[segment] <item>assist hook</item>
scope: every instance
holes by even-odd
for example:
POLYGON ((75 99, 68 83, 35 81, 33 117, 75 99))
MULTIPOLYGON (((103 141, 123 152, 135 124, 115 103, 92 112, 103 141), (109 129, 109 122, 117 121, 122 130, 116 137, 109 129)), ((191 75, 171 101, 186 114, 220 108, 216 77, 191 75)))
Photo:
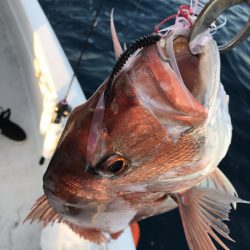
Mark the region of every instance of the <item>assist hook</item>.
MULTIPOLYGON (((194 23, 189 34, 189 43, 194 40, 195 37, 203 32, 208 29, 214 20, 225 10, 233 6, 241 3, 245 3, 250 4, 250 0, 210 0, 205 6, 202 10, 197 18, 194 23)), ((223 53, 231 49, 236 46, 250 35, 250 18, 245 25, 240 31, 240 32, 236 35, 224 45, 218 46, 220 53, 223 53)))

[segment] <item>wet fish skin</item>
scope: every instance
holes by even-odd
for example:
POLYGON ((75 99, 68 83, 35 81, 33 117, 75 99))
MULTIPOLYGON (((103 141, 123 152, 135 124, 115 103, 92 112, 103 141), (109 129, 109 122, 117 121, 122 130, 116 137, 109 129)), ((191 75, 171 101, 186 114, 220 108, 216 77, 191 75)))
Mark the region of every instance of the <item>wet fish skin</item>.
MULTIPOLYGON (((91 165, 95 166, 102 159, 117 152, 122 152, 128 159, 132 159, 131 164, 125 173, 118 177, 113 179, 101 178, 89 172, 84 172, 89 131, 91 124, 93 114, 97 101, 105 86, 105 83, 88 102, 75 109, 70 117, 58 146, 44 177, 44 190, 48 197, 59 197, 62 201, 61 203, 56 200, 49 198, 50 203, 55 207, 58 212, 64 215, 74 213, 74 223, 76 219, 75 211, 72 212, 74 206, 80 207, 85 213, 78 213, 82 221, 90 221, 90 212, 85 211, 86 204, 90 203, 92 217, 96 213, 99 207, 111 206, 119 196, 123 201, 126 197, 126 206, 131 207, 130 203, 134 203, 135 208, 131 208, 134 217, 140 207, 145 211, 147 206, 152 215, 159 212, 152 212, 152 201, 157 200, 170 190, 163 191, 161 187, 158 191, 154 186, 147 187, 147 182, 160 175, 173 168, 181 163, 189 163, 200 150, 199 144, 196 139, 192 139, 192 135, 188 134, 183 134, 176 145, 166 132, 166 130, 152 114, 149 110, 142 106, 137 93, 136 84, 130 80, 133 74, 143 70, 144 78, 151 77, 145 69, 146 68, 140 69, 140 65, 144 65, 147 58, 147 53, 155 53, 155 48, 153 45, 147 52, 145 49, 145 57, 142 61, 134 62, 135 66, 119 74, 119 79, 116 80, 115 87, 111 96, 113 99, 110 105, 105 111, 105 130, 102 134, 91 165), (127 198, 131 192, 137 192, 137 198, 134 194, 134 200, 128 202, 127 198), (154 189, 152 196, 149 200, 150 194, 146 192, 154 189), (70 205, 67 206, 68 212, 64 211, 65 203, 70 205), (181 149, 185 153, 181 156, 179 153, 181 149), (136 205, 136 200, 142 202, 136 205), (131 137, 130 134, 137 135, 131 137)), ((142 213, 142 217, 147 216, 142 213)))
MULTIPOLYGON (((90 162, 87 162, 89 141, 93 117, 98 103, 106 86, 107 80, 86 103, 76 108, 70 116, 55 153, 43 178, 46 199, 36 205, 28 218, 35 218, 48 222, 48 216, 56 218, 67 224, 79 235, 96 242, 101 242, 107 240, 106 234, 116 235, 133 222, 174 209, 179 206, 187 239, 190 249, 201 250, 202 246, 214 247, 207 233, 212 223, 207 221, 207 217, 199 217, 202 201, 209 219, 225 228, 221 221, 227 214, 227 210, 231 203, 243 201, 234 196, 236 192, 225 176, 216 167, 226 153, 231 137, 231 124, 227 109, 228 101, 219 79, 218 53, 213 42, 202 55, 196 58, 190 54, 186 38, 175 39, 174 45, 178 63, 188 91, 183 89, 173 69, 159 58, 157 46, 151 46, 144 49, 130 60, 114 80, 114 86, 110 95, 111 101, 109 106, 105 109, 103 121, 99 125, 98 132, 100 136, 90 162), (113 156, 126 162, 124 169, 117 175, 105 176, 106 161, 111 162, 113 156), (222 218, 212 218, 213 212, 222 198, 224 198, 226 213, 224 210, 222 218), (212 208, 207 203, 207 199, 212 199, 212 208), (193 220, 192 226, 188 218, 191 213, 193 220), (200 199, 193 199, 192 194, 197 194, 200 199), (200 238, 191 234, 198 231, 200 238), (214 194, 210 189, 218 189, 214 194), (84 171, 89 164, 88 171, 84 171), (189 240, 194 237, 195 241, 189 240)), ((225 229, 221 234, 226 237, 229 232, 225 229)), ((212 235, 226 250, 222 242, 212 235)))

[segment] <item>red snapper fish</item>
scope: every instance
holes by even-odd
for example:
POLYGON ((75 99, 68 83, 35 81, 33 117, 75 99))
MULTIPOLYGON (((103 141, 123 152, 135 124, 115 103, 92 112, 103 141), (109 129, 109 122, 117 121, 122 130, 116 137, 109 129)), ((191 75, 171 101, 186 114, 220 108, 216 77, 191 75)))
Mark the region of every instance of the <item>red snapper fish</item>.
MULTIPOLYGON (((232 128, 228 108, 228 98, 220 81, 220 60, 217 45, 212 38, 204 44, 199 44, 200 52, 196 55, 191 54, 186 32, 160 37, 157 33, 140 39, 121 54, 110 76, 87 102, 74 109, 69 118, 53 157, 43 178, 44 195, 36 203, 26 219, 42 221, 44 225, 58 221, 67 224, 75 233, 91 241, 100 243, 112 238, 117 238, 127 226, 148 217, 166 212, 178 207, 189 248, 195 250, 216 249, 211 238, 218 242, 224 249, 228 249, 217 235, 230 239, 228 226, 222 221, 227 219, 232 204, 235 208, 237 202, 245 202, 237 197, 237 193, 230 182, 217 166, 227 152, 231 139, 232 128)), ((122 52, 113 26, 112 31, 117 56, 122 52)))

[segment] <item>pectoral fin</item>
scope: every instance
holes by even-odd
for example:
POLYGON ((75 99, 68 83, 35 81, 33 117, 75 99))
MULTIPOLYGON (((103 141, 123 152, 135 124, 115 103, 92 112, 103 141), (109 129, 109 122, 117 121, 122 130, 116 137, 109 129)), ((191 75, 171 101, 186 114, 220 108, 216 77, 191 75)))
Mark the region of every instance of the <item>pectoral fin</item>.
MULTIPOLYGON (((231 183, 221 170, 218 168, 216 168, 200 185, 200 186, 213 189, 227 193, 238 197, 238 195, 235 189, 231 183)), ((233 205, 234 209, 236 209, 236 202, 235 202, 231 205, 233 205)))
POLYGON ((175 196, 177 202, 179 206, 179 209, 186 237, 190 250, 204 250, 202 249, 216 250, 217 249, 212 242, 211 237, 221 245, 225 250, 229 249, 220 239, 215 232, 232 241, 229 235, 230 232, 226 224, 221 221, 225 220, 229 220, 228 215, 232 207, 231 206, 232 203, 239 202, 248 203, 242 200, 235 196, 224 192, 207 188, 199 187, 194 187, 183 194, 175 196))
POLYGON ((236 190, 228 179, 223 173, 220 169, 216 168, 201 184, 202 187, 205 187, 215 189, 233 195, 238 196, 236 190))

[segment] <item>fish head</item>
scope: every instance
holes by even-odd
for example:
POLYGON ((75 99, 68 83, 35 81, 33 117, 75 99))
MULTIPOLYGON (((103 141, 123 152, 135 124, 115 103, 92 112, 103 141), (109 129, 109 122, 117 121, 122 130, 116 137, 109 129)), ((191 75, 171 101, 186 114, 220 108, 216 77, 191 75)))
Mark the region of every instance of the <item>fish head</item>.
POLYGON ((98 229, 105 232, 116 232, 122 230, 135 218, 143 218, 158 213, 153 207, 154 202, 160 200, 168 194, 178 190, 177 186, 166 185, 163 189, 164 180, 159 184, 161 176, 181 167, 177 177, 184 177, 188 174, 192 173, 193 169, 187 167, 201 159, 204 148, 205 135, 204 126, 208 117, 209 104, 214 95, 210 94, 214 88, 214 84, 205 82, 203 71, 206 60, 201 56, 195 56, 190 53, 186 37, 180 37, 173 41, 173 46, 182 79, 180 79, 169 63, 161 59, 169 57, 168 52, 161 48, 160 44, 149 46, 135 53, 115 78, 107 107, 103 106, 103 94, 106 88, 108 79, 86 103, 76 108, 70 115, 53 157, 43 178, 43 188, 49 203, 67 224, 77 226, 81 228, 98 229))

